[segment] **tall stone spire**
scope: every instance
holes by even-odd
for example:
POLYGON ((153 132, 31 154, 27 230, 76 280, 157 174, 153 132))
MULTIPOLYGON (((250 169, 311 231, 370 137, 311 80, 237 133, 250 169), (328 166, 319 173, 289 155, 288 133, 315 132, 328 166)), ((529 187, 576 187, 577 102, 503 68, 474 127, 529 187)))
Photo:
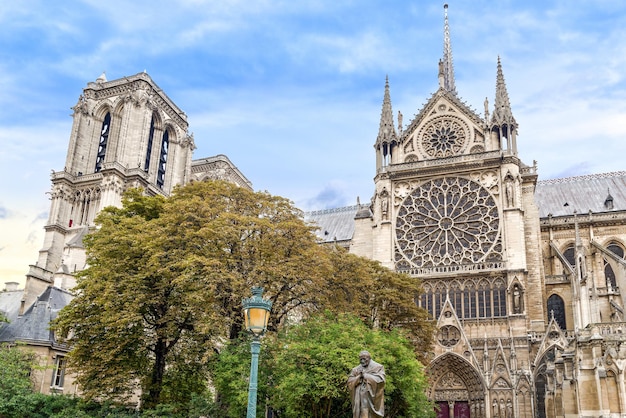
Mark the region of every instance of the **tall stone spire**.
POLYGON ((501 64, 500 57, 498 57, 497 69, 496 94, 494 104, 494 108, 489 125, 490 130, 502 149, 511 154, 517 155, 517 133, 518 125, 512 113, 501 64))
POLYGON ((389 164, 393 147, 397 146, 397 137, 394 125, 393 115, 389 89, 388 75, 386 78, 384 96, 378 135, 376 141, 375 147, 377 151, 377 168, 380 168, 389 164))
POLYGON ((386 78, 384 96, 381 115, 379 130, 377 141, 378 143, 383 142, 389 142, 397 140, 396 133, 394 125, 392 108, 390 96, 388 75, 386 78))
POLYGON ((443 83, 443 88, 451 93, 456 94, 452 54, 450 38, 450 33, 448 21, 448 4, 444 4, 444 47, 442 63, 443 83))
POLYGON ((495 107, 493 112, 491 121, 492 125, 501 125, 505 124, 517 128, 517 123, 512 113, 508 94, 503 74, 500 57, 498 57, 497 70, 496 92, 494 105, 495 107))

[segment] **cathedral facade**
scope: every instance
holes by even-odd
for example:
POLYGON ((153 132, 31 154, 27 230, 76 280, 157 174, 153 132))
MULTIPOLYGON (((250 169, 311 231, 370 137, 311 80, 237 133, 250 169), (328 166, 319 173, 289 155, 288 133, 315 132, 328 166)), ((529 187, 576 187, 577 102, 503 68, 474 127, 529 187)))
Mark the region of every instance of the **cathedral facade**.
MULTIPOLYGON (((427 369, 431 384, 428 395, 436 404, 440 418, 626 417, 626 323, 624 317, 626 274, 626 172, 538 181, 538 163, 525 164, 518 156, 518 124, 513 115, 500 59, 495 68, 496 92, 491 105, 486 99, 482 115, 465 105, 456 91, 447 18, 445 19, 444 55, 438 66, 439 88, 406 126, 400 113, 394 121, 389 81, 385 83, 379 131, 375 141, 374 194, 367 204, 306 213, 305 220, 319 225, 320 242, 333 242, 422 281, 423 293, 416 302, 430 313, 437 329, 427 369)), ((64 356, 69 348, 60 344, 46 326, 69 301, 75 272, 86 267, 82 239, 94 226, 94 217, 104 206, 120 205, 123 192, 130 187, 141 187, 149 194, 169 195, 176 185, 211 178, 226 179, 251 189, 250 181, 223 155, 193 160, 194 139, 188 132, 187 117, 144 72, 109 82, 103 75, 86 86, 74 109, 65 169, 52 173, 51 207, 43 245, 36 262, 29 268, 25 290, 10 288, 0 294, 0 307, 12 322, 0 325, 0 341, 21 341, 36 349, 47 367, 40 369, 37 384, 42 392, 75 393, 71 376, 64 376, 64 356)))
POLYGON ((437 327, 427 371, 431 384, 428 395, 436 404, 439 418, 626 417, 626 389, 623 370, 626 366, 626 324, 623 319, 626 293, 626 172, 539 181, 537 163, 526 164, 518 157, 518 125, 512 112, 501 63, 497 60, 495 98, 491 107, 486 99, 483 114, 478 114, 460 100, 455 85, 447 17, 445 18, 444 55, 439 64, 439 88, 406 127, 399 112, 396 130, 388 80, 385 86, 379 131, 373 148, 376 155, 374 196, 368 204, 308 213, 307 218, 320 226, 320 239, 345 245, 352 253, 377 260, 387 267, 420 280, 424 290, 417 303, 429 312, 437 327))

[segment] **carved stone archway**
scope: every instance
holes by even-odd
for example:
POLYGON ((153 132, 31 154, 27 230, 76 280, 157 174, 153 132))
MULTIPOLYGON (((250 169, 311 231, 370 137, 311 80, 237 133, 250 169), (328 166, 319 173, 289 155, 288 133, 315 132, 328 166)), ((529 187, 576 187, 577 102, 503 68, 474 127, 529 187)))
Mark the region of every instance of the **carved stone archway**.
POLYGON ((450 408, 461 405, 466 406, 469 410, 471 418, 481 418, 485 417, 485 386, 483 378, 476 368, 472 366, 469 362, 457 354, 451 353, 446 353, 432 361, 427 370, 427 374, 430 378, 431 384, 426 395, 437 404, 448 404, 450 408))

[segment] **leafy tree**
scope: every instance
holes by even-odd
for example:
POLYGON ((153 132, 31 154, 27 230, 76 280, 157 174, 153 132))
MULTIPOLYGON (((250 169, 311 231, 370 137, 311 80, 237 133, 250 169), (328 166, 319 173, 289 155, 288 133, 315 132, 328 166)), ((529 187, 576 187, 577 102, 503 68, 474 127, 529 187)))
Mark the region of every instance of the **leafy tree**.
POLYGON ((32 384, 30 376, 31 371, 35 365, 35 359, 34 354, 23 350, 16 346, 12 346, 5 344, 0 344, 0 417, 5 415, 14 409, 16 400, 29 394, 32 392, 32 384))
POLYGON ((319 298, 324 301, 321 307, 335 313, 352 313, 362 319, 366 324, 385 330, 400 328, 404 329, 415 348, 416 355, 423 361, 432 344, 433 324, 428 319, 428 312, 417 305, 416 301, 421 292, 421 284, 418 280, 407 275, 394 272, 382 266, 378 262, 350 254, 340 248, 334 248, 329 255, 333 267, 332 278, 325 287, 319 290, 319 298))
POLYGON ((160 404, 186 405, 194 395, 206 393, 209 360, 227 340, 236 339, 242 329, 241 299, 249 296, 251 286, 262 286, 273 303, 269 329, 276 331, 293 317, 302 318, 326 309, 351 312, 375 326, 385 329, 404 327, 410 330, 416 347, 424 347, 431 340, 422 310, 416 307, 414 298, 419 294, 419 282, 383 268, 378 263, 351 255, 344 250, 318 245, 312 227, 303 221, 301 212, 287 199, 264 192, 253 192, 223 181, 194 182, 176 189, 171 197, 146 196, 139 190, 131 190, 124 196, 122 208, 105 208, 97 218, 99 228, 84 239, 89 267, 78 275, 76 297, 60 314, 53 328, 72 345, 69 362, 87 399, 124 400, 139 390, 142 394, 142 407, 149 410, 160 404))
MULTIPOLYGON (((327 311, 315 315, 303 323, 285 328, 277 335, 269 335, 261 352, 259 376, 259 399, 288 417, 297 418, 349 418, 353 415, 346 383, 349 370, 358 364, 358 353, 365 348, 371 352, 375 360, 385 366, 387 377, 385 388, 386 417, 424 417, 433 416, 433 406, 425 397, 426 381, 421 364, 415 358, 412 345, 399 330, 386 331, 372 328, 353 315, 336 315, 327 311)), ((222 398, 220 403, 225 417, 239 417, 245 414, 249 357, 249 345, 246 339, 232 342, 220 355, 213 370, 214 382, 222 398)), ((263 408, 259 408, 258 416, 263 416, 263 408)))

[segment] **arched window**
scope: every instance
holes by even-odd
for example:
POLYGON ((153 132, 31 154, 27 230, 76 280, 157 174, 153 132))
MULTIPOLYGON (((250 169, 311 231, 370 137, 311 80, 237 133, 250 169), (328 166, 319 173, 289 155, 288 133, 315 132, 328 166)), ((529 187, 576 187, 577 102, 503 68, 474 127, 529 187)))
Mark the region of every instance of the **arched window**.
POLYGON ((144 169, 147 173, 149 170, 150 162, 151 158, 152 148, 154 136, 155 124, 155 118, 153 114, 151 121, 148 140, 146 154, 144 169))
POLYGON ((501 317, 506 316, 506 287, 504 281, 497 279, 494 285, 493 292, 493 317, 501 317))
POLYGON ((450 300, 452 304, 455 309, 457 317, 459 318, 463 318, 462 303, 463 294, 459 283, 455 281, 450 285, 449 296, 450 300))
POLYGON ((476 290, 473 283, 466 283, 463 297, 464 303, 464 318, 477 318, 476 301, 476 290))
POLYGON ((545 400, 546 396, 546 377, 544 373, 542 373, 537 375, 535 379, 536 401, 536 417, 541 418, 545 418, 546 416, 545 400))
POLYGON ((478 292, 478 316, 483 318, 487 317, 491 317, 491 290, 488 282, 484 280, 480 282, 478 292))
POLYGON ((575 250, 574 246, 569 246, 563 253, 564 256, 572 268, 575 268, 576 264, 576 257, 575 250))
MULTIPOLYGON (((607 288, 612 289, 616 289, 617 287, 616 278, 615 273, 610 264, 604 259, 604 269, 606 284, 607 288)), ((614 253, 619 257, 623 259, 624 257, 624 250, 621 246, 614 242, 611 242, 607 247, 607 249, 614 253)))
POLYGON ((549 297, 547 302, 548 318, 551 319, 553 315, 556 322, 562 330, 566 330, 565 311, 565 305, 563 299, 559 296, 554 294, 549 297))
POLYGON ((167 158, 169 142, 169 131, 166 129, 163 133, 161 148, 157 178, 157 185, 159 188, 163 188, 165 182, 165 178, 167 158))
POLYGON ((435 286, 435 297, 434 310, 433 315, 435 319, 439 318, 443 306, 445 302, 446 296, 446 290, 445 286, 441 283, 440 283, 435 286))
POLYGON ((111 117, 110 112, 107 112, 104 118, 102 125, 98 149, 95 166, 95 172, 99 172, 101 169, 105 159, 106 151, 107 144, 110 131, 111 117))

